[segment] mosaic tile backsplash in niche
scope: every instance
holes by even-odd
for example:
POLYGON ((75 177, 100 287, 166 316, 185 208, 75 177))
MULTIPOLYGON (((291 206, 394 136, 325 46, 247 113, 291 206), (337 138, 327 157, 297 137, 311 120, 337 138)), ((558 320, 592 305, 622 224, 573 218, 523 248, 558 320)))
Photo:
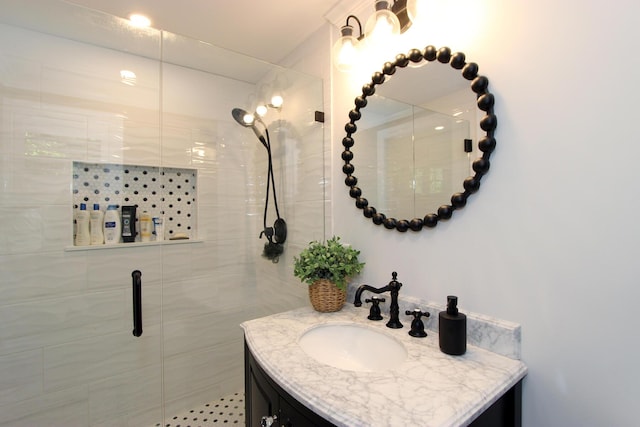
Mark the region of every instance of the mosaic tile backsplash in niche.
MULTIPOLYGON (((137 215, 146 210, 153 217, 164 218, 165 239, 169 239, 177 233, 184 233, 191 238, 196 238, 197 208, 196 209, 197 170, 192 169, 163 168, 146 166, 73 162, 73 193, 74 213, 82 203, 86 203, 88 211, 92 209, 94 204, 99 204, 102 211, 106 211, 108 205, 116 205, 120 208, 124 205, 137 205, 137 215)), ((136 241, 141 240, 138 235, 136 241)))

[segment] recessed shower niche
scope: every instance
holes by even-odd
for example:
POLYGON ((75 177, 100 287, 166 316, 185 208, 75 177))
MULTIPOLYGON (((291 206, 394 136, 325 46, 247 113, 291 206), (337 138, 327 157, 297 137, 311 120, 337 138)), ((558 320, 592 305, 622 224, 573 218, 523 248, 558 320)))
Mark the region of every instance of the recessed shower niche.
MULTIPOLYGON (((86 209, 91 211, 96 203, 104 214, 109 205, 117 205, 120 213, 122 206, 136 206, 138 221, 141 212, 146 211, 154 218, 163 218, 164 237, 157 240, 169 240, 180 234, 194 240, 197 236, 197 196, 197 170, 148 166, 74 162, 72 185, 74 214, 80 208, 80 204, 86 204, 86 209)), ((140 242, 140 234, 138 230, 135 242, 140 242)), ((128 245, 122 242, 119 246, 128 245)))

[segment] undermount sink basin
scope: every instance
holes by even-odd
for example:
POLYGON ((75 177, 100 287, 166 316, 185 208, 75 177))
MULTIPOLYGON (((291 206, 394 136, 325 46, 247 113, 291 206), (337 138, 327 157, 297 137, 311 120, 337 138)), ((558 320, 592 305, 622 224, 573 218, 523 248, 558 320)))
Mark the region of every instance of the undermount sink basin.
POLYGON ((386 334, 367 327, 354 324, 329 324, 315 327, 302 334, 299 341, 301 348, 311 357, 321 363, 345 370, 369 372, 392 369, 397 367, 407 359, 407 352, 403 344, 386 334))

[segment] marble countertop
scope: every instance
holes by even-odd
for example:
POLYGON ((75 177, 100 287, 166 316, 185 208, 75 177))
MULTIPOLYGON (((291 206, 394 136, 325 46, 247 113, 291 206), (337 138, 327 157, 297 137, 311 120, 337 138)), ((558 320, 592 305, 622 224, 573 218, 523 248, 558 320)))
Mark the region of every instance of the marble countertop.
POLYGON ((408 336, 410 317, 401 315, 404 329, 390 329, 385 326, 386 320, 375 322, 367 319, 369 311, 367 307, 356 308, 347 303, 341 311, 334 313, 320 313, 306 307, 242 323, 247 344, 255 358, 268 375, 293 397, 324 418, 339 426, 364 427, 409 425, 432 426, 466 426, 527 374, 526 366, 522 362, 468 344, 464 356, 448 356, 439 350, 437 333, 430 331, 425 339, 408 336), (379 372, 360 372, 343 370, 322 364, 307 355, 298 344, 299 337, 306 331, 318 325, 345 322, 363 325, 387 334, 402 342, 406 348, 408 356, 405 362, 393 369, 379 372))

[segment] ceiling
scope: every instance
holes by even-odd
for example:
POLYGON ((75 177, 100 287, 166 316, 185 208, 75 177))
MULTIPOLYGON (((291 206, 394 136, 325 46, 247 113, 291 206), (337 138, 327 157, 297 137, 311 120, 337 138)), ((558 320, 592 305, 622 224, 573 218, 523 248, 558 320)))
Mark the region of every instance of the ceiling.
POLYGON ((272 63, 278 63, 331 18, 332 15, 346 17, 343 11, 357 6, 363 0, 166 0, 67 0, 69 2, 105 12, 112 15, 127 18, 132 12, 144 14, 151 19, 153 27, 200 40, 272 63))

